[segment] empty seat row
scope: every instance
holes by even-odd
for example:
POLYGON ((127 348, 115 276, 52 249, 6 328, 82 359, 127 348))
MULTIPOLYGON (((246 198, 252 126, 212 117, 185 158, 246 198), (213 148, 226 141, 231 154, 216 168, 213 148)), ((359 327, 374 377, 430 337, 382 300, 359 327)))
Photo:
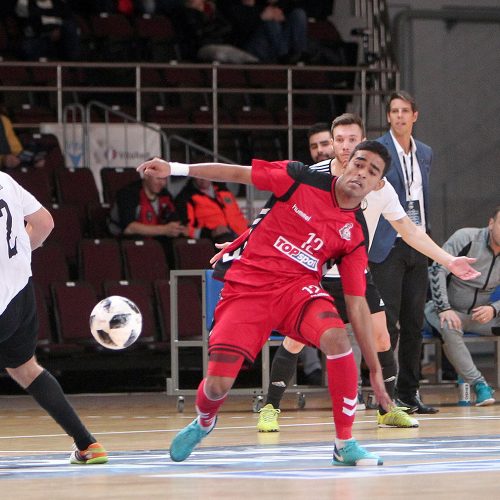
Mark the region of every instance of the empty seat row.
MULTIPOLYGON (((178 51, 176 47, 176 36, 170 19, 162 15, 145 15, 137 17, 130 21, 124 15, 103 13, 99 15, 93 15, 88 18, 78 15, 74 15, 80 33, 81 57, 88 60, 116 60, 124 60, 126 56, 131 60, 168 60, 178 58, 178 51)), ((6 59, 15 59, 19 52, 19 44, 23 36, 22 26, 14 16, 8 16, 0 21, 0 54, 6 59)))
MULTIPOLYGON (((90 169, 85 167, 77 168, 67 168, 63 166, 57 169, 24 167, 9 170, 8 173, 22 186, 36 196, 42 204, 63 203, 84 206, 90 203, 96 203, 100 201, 99 193, 93 173, 90 169)), ((103 197, 105 202, 112 203, 118 190, 124 186, 140 179, 139 175, 133 167, 124 168, 106 167, 101 169, 100 173, 103 190, 103 197)))
MULTIPOLYGON (((169 269, 162 245, 154 239, 138 240, 92 239, 83 239, 78 242, 77 273, 72 272, 61 245, 55 242, 48 242, 34 252, 32 258, 32 264, 34 281, 41 287, 45 296, 50 295, 50 288, 53 282, 78 281, 84 281, 90 283, 100 298, 105 294, 104 286, 105 282, 125 280, 131 281, 138 280, 149 284, 158 279, 169 279, 169 269)), ((211 240, 205 239, 196 240, 180 238, 173 241, 174 255, 177 269, 206 269, 210 267, 209 261, 216 251, 211 240)))
MULTIPOLYGON (((101 298, 92 285, 85 281, 67 282, 53 282, 50 287, 50 295, 46 296, 40 287, 35 283, 37 306, 40 327, 39 332, 38 351, 48 355, 72 354, 86 351, 95 352, 105 350, 92 339, 89 327, 89 319, 92 309, 101 298)), ((168 279, 158 279, 152 284, 139 281, 108 281, 105 286, 105 296, 116 295, 124 296, 135 302, 142 314, 143 326, 140 338, 129 350, 140 349, 168 351, 170 347, 171 317, 170 296, 170 287, 168 279)), ((200 338, 202 331, 202 308, 199 288, 193 280, 187 279, 179 282, 179 294, 182 298, 178 303, 178 328, 180 338, 200 338)))

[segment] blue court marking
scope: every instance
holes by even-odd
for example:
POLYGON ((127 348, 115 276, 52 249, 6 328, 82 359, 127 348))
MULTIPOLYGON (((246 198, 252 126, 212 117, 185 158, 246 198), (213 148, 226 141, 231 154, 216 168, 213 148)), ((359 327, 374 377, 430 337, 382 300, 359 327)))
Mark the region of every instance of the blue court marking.
POLYGON ((219 447, 201 448, 193 453, 189 459, 182 463, 174 463, 169 459, 167 450, 139 451, 110 453, 110 463, 103 465, 76 466, 68 463, 68 454, 58 454, 5 457, 0 459, 0 481, 7 479, 120 475, 126 474, 145 477, 186 478, 234 478, 329 479, 335 478, 392 476, 406 474, 433 474, 500 471, 500 436, 483 436, 479 438, 424 438, 388 441, 375 441, 363 442, 364 447, 381 455, 386 463, 381 467, 345 467, 331 466, 332 443, 309 443, 288 445, 219 447))

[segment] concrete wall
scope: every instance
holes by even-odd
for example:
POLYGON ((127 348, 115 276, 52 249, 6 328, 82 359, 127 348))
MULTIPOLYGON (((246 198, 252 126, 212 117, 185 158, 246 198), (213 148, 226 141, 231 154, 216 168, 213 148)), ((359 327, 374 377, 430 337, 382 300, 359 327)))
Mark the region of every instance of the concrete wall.
MULTIPOLYGON (((415 129, 415 136, 432 147, 435 154, 431 179, 431 219, 433 236, 440 244, 456 229, 466 226, 485 226, 492 206, 500 204, 500 23, 459 22, 447 25, 444 21, 422 19, 406 24, 404 32, 400 34, 407 49, 404 54, 398 54, 402 77, 401 87, 415 95, 421 115, 415 129)), ((414 10, 451 8, 488 9, 499 14, 500 0, 418 0, 396 1, 387 0, 392 21, 404 8, 414 10)), ((352 27, 361 26, 360 20, 352 17, 352 0, 336 0, 333 21, 347 40, 352 27)))
MULTIPOLYGON (((440 20, 414 20, 408 25, 409 31, 401 34, 411 42, 405 60, 398 61, 402 72, 402 87, 415 95, 420 109, 420 116, 414 134, 434 149, 435 156, 431 181, 431 218, 433 235, 440 243, 461 226, 485 226, 491 209, 500 202, 500 23, 460 22, 448 25, 440 20)), ((388 2, 392 19, 402 8, 423 9, 438 9, 446 5, 458 6, 500 8, 498 0, 470 2, 458 1, 419 0, 404 2, 388 2)))

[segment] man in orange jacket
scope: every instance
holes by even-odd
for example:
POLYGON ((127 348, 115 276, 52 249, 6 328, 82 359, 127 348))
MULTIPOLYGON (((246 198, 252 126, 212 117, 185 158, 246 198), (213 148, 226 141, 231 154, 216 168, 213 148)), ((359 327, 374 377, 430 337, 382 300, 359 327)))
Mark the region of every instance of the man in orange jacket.
POLYGON ((231 241, 248 227, 248 221, 244 216, 233 194, 224 183, 215 183, 207 180, 191 178, 176 199, 177 209, 182 221, 187 225, 189 238, 209 238, 218 243, 231 241))

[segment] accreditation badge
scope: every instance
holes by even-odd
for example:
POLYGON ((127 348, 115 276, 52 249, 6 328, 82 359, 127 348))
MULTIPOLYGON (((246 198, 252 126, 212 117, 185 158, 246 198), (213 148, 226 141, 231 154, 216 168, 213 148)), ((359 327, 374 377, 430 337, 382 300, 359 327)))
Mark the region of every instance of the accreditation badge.
POLYGON ((405 211, 410 220, 417 226, 421 226, 422 222, 421 209, 419 200, 410 200, 406 202, 405 211))

